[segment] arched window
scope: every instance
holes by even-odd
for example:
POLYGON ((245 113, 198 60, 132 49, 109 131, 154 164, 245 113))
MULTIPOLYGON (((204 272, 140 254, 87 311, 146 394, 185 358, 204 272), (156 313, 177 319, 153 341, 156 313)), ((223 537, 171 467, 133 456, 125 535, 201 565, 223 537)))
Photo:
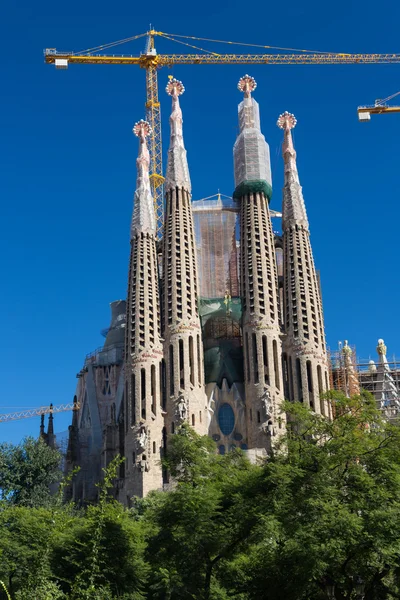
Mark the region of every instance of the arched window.
POLYGON ((190 382, 193 386, 195 384, 194 363, 194 355, 193 338, 191 335, 189 338, 189 358, 190 378, 190 382))
POLYGON ((157 414, 156 387, 156 369, 155 365, 151 365, 151 393, 152 403, 151 408, 152 412, 156 415, 157 414))
POLYGON ((174 386, 174 351, 172 343, 169 348, 169 368, 170 374, 169 372, 170 382, 170 395, 173 396, 175 387, 174 386))
POLYGON ((143 419, 146 419, 146 373, 145 368, 141 369, 141 415, 143 419))
POLYGON ((179 365, 180 385, 180 389, 184 389, 185 387, 184 372, 184 344, 182 339, 180 339, 179 342, 179 365))
POLYGON ((134 374, 132 374, 131 379, 131 425, 135 425, 136 421, 136 390, 135 383, 136 383, 134 374))
POLYGON ((234 428, 235 422, 235 416, 232 408, 230 404, 225 403, 221 405, 218 414, 218 421, 221 432, 226 436, 230 435, 234 428))
POLYGON ((257 344, 256 335, 254 332, 252 335, 252 356, 254 372, 254 382, 255 384, 259 383, 259 376, 258 361, 257 344))
POLYGON ((303 396, 302 379, 301 366, 300 359, 296 357, 296 372, 297 382, 298 394, 298 398, 300 402, 303 402, 303 396))
POLYGON ((267 338, 264 334, 262 337, 263 364, 264 376, 264 381, 268 386, 270 383, 269 372, 268 357, 267 342, 267 338))

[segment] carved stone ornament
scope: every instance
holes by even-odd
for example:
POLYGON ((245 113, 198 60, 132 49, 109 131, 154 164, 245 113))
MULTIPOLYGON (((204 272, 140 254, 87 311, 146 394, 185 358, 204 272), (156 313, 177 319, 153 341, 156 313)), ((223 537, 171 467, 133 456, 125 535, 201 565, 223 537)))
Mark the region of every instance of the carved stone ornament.
POLYGON ((187 403, 184 397, 183 396, 179 396, 177 404, 176 413, 177 411, 177 417, 180 422, 185 422, 186 418, 188 412, 187 403))
POLYGON ((147 435, 147 429, 145 425, 141 422, 139 425, 138 429, 137 438, 137 443, 138 449, 145 450, 146 450, 147 440, 148 436, 147 435))
POLYGON ((272 418, 273 410, 273 405, 272 403, 270 391, 266 388, 265 387, 263 395, 261 398, 261 404, 263 411, 265 419, 268 420, 272 418))

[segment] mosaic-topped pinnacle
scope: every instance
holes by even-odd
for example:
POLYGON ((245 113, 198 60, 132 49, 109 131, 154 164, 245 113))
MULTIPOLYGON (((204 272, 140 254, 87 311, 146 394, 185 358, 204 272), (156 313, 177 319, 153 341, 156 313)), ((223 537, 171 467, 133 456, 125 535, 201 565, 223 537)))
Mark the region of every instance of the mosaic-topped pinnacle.
POLYGON ((191 185, 185 147, 183 137, 183 120, 179 100, 179 96, 183 94, 185 90, 184 86, 181 81, 171 77, 166 87, 166 93, 172 97, 172 109, 170 117, 170 144, 168 154, 165 187, 166 192, 177 187, 186 189, 190 194, 191 190, 191 185))
POLYGON ((243 92, 245 98, 250 98, 251 96, 251 92, 252 92, 256 89, 257 85, 256 81, 253 77, 246 74, 239 81, 237 86, 239 91, 243 92))
POLYGON ((181 81, 171 77, 166 87, 166 90, 167 94, 173 97, 177 97, 183 94, 185 90, 185 88, 182 82, 181 81))
POLYGON ((141 120, 134 124, 133 131, 134 135, 142 139, 143 139, 147 137, 151 134, 152 130, 150 125, 147 121, 143 120, 141 120))
POLYGON ((293 114, 286 111, 280 115, 277 121, 277 126, 282 129, 292 129, 296 127, 297 121, 297 120, 293 114))
POLYGON ((282 225, 284 229, 295 224, 299 224, 308 230, 308 221, 297 168, 296 159, 296 153, 293 142, 291 130, 296 126, 297 120, 293 114, 286 111, 279 116, 277 122, 277 126, 284 131, 284 139, 282 147, 282 152, 284 160, 284 178, 283 201, 283 216, 282 225))
POLYGON ((139 139, 139 148, 138 157, 136 161, 137 171, 137 179, 136 188, 134 196, 134 204, 131 227, 131 239, 140 232, 155 233, 156 224, 155 220, 154 205, 151 191, 149 175, 150 157, 149 151, 147 145, 146 138, 150 135, 152 130, 150 125, 147 121, 141 120, 133 126, 133 132, 139 139))

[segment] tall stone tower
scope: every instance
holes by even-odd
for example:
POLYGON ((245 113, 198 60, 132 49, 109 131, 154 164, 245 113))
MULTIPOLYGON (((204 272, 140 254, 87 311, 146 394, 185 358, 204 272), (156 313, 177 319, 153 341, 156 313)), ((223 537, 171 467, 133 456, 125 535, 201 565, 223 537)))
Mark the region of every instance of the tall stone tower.
POLYGON ((250 93, 256 88, 255 80, 247 75, 239 80, 238 89, 244 93, 244 98, 238 107, 240 132, 234 146, 235 197, 240 199, 241 229, 240 248, 241 288, 243 323, 246 414, 249 447, 270 449, 273 437, 285 432, 285 415, 279 410, 284 398, 281 361, 281 327, 274 239, 269 211, 269 205, 272 189, 269 149, 260 128, 259 106, 250 93))
POLYGON ((283 361, 287 394, 291 400, 303 402, 317 413, 328 415, 329 408, 326 401, 320 401, 320 395, 328 389, 328 368, 321 297, 310 241, 309 226, 302 191, 299 180, 291 131, 296 126, 296 118, 286 111, 279 117, 277 125, 284 130, 283 152, 284 164, 283 213, 282 224, 284 252, 284 320, 286 336, 284 346, 283 361))
POLYGON ((146 137, 150 132, 150 126, 146 121, 139 121, 132 130, 139 139, 139 153, 137 161, 137 185, 134 198, 134 205, 131 228, 131 249, 128 282, 125 363, 125 443, 126 471, 124 492, 128 499, 134 495, 144 497, 150 490, 162 488, 162 469, 160 464, 162 444, 163 417, 161 407, 161 377, 162 351, 156 243, 156 226, 153 201, 150 189, 149 170, 149 153, 146 142, 146 137))
POLYGON ((206 434, 208 430, 207 404, 204 386, 203 348, 198 307, 198 288, 197 267, 191 199, 191 185, 182 128, 182 114, 178 98, 184 91, 184 87, 180 81, 171 78, 165 91, 172 97, 172 112, 170 118, 170 127, 171 133, 165 185, 166 195, 166 207, 163 246, 163 312, 166 395, 164 406, 166 411, 165 422, 167 435, 173 434, 177 426, 186 420, 198 433, 206 434))

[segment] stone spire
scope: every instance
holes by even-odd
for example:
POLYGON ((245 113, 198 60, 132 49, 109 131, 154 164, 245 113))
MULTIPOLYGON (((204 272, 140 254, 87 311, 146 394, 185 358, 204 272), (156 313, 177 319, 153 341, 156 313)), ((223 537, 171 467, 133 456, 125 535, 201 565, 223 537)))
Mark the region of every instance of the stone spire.
POLYGON ((179 100, 179 96, 183 94, 185 89, 181 81, 171 78, 166 87, 167 94, 172 97, 172 109, 170 117, 170 146, 168 152, 167 166, 165 188, 166 192, 176 187, 183 188, 191 193, 191 185, 186 151, 183 138, 183 122, 182 113, 179 100))
POLYGON ((260 448, 270 452, 273 440, 285 432, 285 415, 279 410, 284 399, 281 360, 282 354, 277 269, 273 233, 268 203, 272 191, 268 147, 260 130, 259 112, 258 105, 251 96, 251 91, 256 88, 256 81, 246 74, 239 82, 238 88, 244 93, 244 99, 239 106, 240 132, 234 146, 235 181, 236 185, 235 196, 239 198, 241 224, 240 233, 241 292, 243 320, 243 344, 245 375, 245 394, 248 448, 260 448))
POLYGON ((319 283, 315 268, 309 236, 309 226, 296 164, 296 156, 291 133, 296 124, 296 118, 291 114, 286 112, 280 115, 277 124, 284 132, 283 154, 285 169, 282 218, 284 265, 284 305, 285 309, 284 320, 285 334, 283 361, 285 378, 285 395, 291 399, 303 402, 318 413, 329 415, 329 406, 319 398, 328 388, 328 374, 323 315, 319 283))
POLYGON ((127 300, 125 348, 125 439, 126 475, 124 493, 128 503, 133 495, 144 496, 151 490, 162 488, 161 456, 163 423, 160 385, 162 353, 158 280, 158 265, 156 245, 156 232, 154 210, 149 181, 149 156, 146 139, 151 130, 148 122, 140 121, 134 126, 133 132, 139 139, 139 153, 137 161, 137 185, 131 232, 131 246, 127 300))
POLYGON ((272 194, 272 183, 269 148, 260 127, 259 105, 251 96, 251 92, 255 90, 257 85, 253 77, 246 75, 238 82, 238 89, 244 93, 244 99, 238 106, 239 127, 240 131, 234 146, 234 165, 235 187, 234 197, 239 198, 249 191, 255 191, 262 190, 269 201, 272 194))
POLYGON ((139 150, 138 157, 136 161, 137 169, 137 179, 136 190, 134 196, 134 204, 131 228, 131 239, 137 232, 149 233, 154 234, 156 227, 154 207, 150 184, 149 174, 150 156, 146 141, 146 138, 149 134, 151 130, 150 125, 145 121, 142 120, 135 124, 134 131, 139 138, 139 150))
POLYGON ((48 428, 46 437, 47 445, 52 448, 55 448, 55 444, 54 425, 53 408, 53 404, 50 404, 50 408, 48 424, 48 428))
POLYGON ((294 148, 291 130, 296 126, 297 121, 293 114, 286 112, 281 114, 278 120, 278 127, 284 130, 284 140, 282 149, 284 161, 284 183, 283 206, 283 226, 290 225, 290 220, 298 224, 302 224, 304 228, 308 230, 309 226, 302 191, 300 184, 296 161, 296 152, 294 148))
POLYGON ((171 133, 166 182, 166 200, 163 245, 163 306, 165 377, 166 384, 165 397, 165 415, 166 432, 168 437, 175 432, 179 425, 187 421, 198 433, 206 434, 208 430, 208 421, 207 406, 204 384, 203 346, 198 307, 198 289, 197 261, 192 211, 190 178, 182 133, 182 116, 178 97, 183 93, 184 88, 181 82, 171 78, 165 91, 172 97, 172 111, 170 121, 171 133))
POLYGON ((392 419, 398 417, 400 413, 400 396, 387 359, 387 348, 383 339, 378 339, 377 352, 379 357, 379 361, 377 369, 377 376, 375 397, 377 401, 378 406, 387 417, 392 419))

